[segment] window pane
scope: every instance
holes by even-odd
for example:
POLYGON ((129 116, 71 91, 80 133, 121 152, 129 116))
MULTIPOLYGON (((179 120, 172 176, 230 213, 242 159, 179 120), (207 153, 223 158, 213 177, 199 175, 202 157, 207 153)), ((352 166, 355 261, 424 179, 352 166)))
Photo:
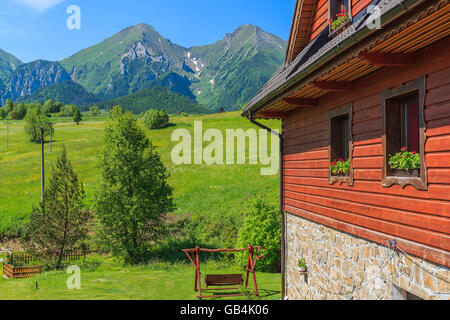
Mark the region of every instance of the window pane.
POLYGON ((419 110, 419 105, 417 100, 407 103, 407 144, 406 146, 410 152, 415 152, 419 153, 419 113, 418 108, 419 110))
POLYGON ((331 127, 331 138, 332 136, 331 143, 332 151, 331 155, 332 157, 331 161, 336 161, 342 159, 345 161, 349 159, 349 144, 350 140, 349 133, 349 118, 348 114, 343 116, 332 119, 331 127))

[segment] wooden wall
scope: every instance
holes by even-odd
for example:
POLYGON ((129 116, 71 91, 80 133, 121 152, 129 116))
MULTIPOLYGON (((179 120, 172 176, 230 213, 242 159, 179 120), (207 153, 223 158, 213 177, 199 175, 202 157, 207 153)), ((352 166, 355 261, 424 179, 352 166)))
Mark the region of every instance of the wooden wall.
MULTIPOLYGON (((313 22, 310 30, 309 37, 309 41, 311 41, 315 38, 322 32, 324 28, 328 28, 328 0, 317 0, 315 6, 313 16, 313 22)), ((351 0, 352 8, 352 16, 354 17, 367 7, 374 0, 351 0)))
POLYGON ((405 68, 385 68, 357 81, 352 92, 344 94, 330 93, 321 99, 318 107, 294 111, 283 122, 284 150, 284 181, 285 211, 367 239, 382 243, 385 239, 396 238, 403 239, 402 246, 408 252, 440 264, 449 266, 450 240, 450 52, 450 39, 448 38, 417 53, 416 65, 405 68), (381 139, 382 129, 381 92, 387 88, 394 88, 401 84, 415 79, 427 74, 426 85, 425 119, 427 124, 426 160, 429 187, 429 191, 419 191, 410 185, 403 189, 399 186, 383 188, 381 184, 383 159, 381 139), (352 129, 354 140, 353 164, 354 170, 354 186, 342 185, 328 185, 328 111, 344 106, 353 103, 353 120, 352 129))

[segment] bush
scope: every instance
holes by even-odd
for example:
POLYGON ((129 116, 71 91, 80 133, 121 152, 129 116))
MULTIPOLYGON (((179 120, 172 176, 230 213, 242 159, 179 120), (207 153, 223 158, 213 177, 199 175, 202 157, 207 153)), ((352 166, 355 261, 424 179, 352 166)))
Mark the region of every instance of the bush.
MULTIPOLYGON (((237 244, 238 248, 245 248, 250 244, 254 246, 262 246, 268 248, 268 251, 263 251, 264 259, 257 263, 258 270, 265 271, 276 272, 280 270, 281 236, 281 217, 277 205, 267 203, 262 198, 258 198, 252 205, 249 213, 245 220, 243 225, 239 232, 237 244)), ((235 255, 235 261, 245 267, 247 262, 247 252, 243 252, 235 255)))
POLYGON ((1 120, 5 120, 8 114, 7 113, 5 109, 1 107, 0 108, 0 118, 1 120))
POLYGON ((143 121, 147 128, 151 129, 158 129, 166 127, 169 123, 169 115, 165 110, 161 110, 159 111, 154 109, 150 109, 144 114, 143 121))
POLYGON ((99 107, 96 105, 90 107, 90 115, 93 117, 99 116, 101 112, 99 107))
MULTIPOLYGON (((14 105, 14 107, 11 111, 10 114, 10 118, 13 120, 23 120, 27 113, 27 107, 25 104, 21 103, 17 105, 14 105)), ((32 108, 33 106, 29 106, 29 108, 32 108)), ((34 107, 38 107, 39 106, 35 106, 34 107)))
POLYGON ((53 113, 54 114, 61 112, 61 107, 62 109, 63 105, 61 102, 57 102, 50 99, 46 101, 43 107, 44 114, 49 115, 53 113))
POLYGON ((63 117, 73 117, 75 112, 78 107, 74 105, 66 105, 62 107, 60 112, 58 115, 58 116, 63 117))

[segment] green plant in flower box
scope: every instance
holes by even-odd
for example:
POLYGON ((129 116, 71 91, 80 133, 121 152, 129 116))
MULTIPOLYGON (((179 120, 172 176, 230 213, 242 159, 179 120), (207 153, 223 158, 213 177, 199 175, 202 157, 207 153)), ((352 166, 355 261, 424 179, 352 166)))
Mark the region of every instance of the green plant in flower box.
POLYGON ((331 174, 336 176, 339 175, 348 175, 350 171, 350 159, 346 161, 342 160, 344 159, 339 159, 339 161, 335 161, 330 163, 330 172, 333 173, 331 174))
POLYGON ((299 259, 297 265, 298 269, 304 271, 302 272, 307 272, 308 268, 305 260, 303 259, 299 259))
POLYGON ((393 169, 404 170, 408 171, 416 169, 420 169, 421 165, 421 160, 420 156, 421 155, 416 152, 409 152, 406 147, 402 148, 400 152, 394 155, 390 155, 389 162, 389 166, 393 169))
POLYGON ((347 10, 342 10, 340 14, 339 12, 336 17, 336 19, 332 19, 334 18, 330 17, 330 24, 332 29, 335 30, 339 29, 343 24, 349 20, 349 14, 345 11, 347 10))

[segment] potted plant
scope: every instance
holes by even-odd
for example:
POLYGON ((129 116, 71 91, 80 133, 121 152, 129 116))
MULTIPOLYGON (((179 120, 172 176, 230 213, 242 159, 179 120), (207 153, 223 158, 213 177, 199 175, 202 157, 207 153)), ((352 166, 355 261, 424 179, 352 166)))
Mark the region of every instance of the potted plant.
POLYGON ((306 273, 308 269, 306 263, 304 259, 300 259, 299 261, 298 259, 297 267, 298 271, 302 273, 306 273))
POLYGON ((415 177, 420 176, 421 159, 420 155, 416 152, 409 152, 406 147, 403 147, 400 152, 394 155, 390 155, 389 161, 389 165, 392 170, 394 170, 396 176, 405 177, 415 177))
POLYGON ((349 14, 345 11, 347 10, 343 9, 340 14, 339 12, 334 20, 331 16, 329 22, 332 29, 334 31, 338 30, 339 28, 349 20, 349 14))
POLYGON ((344 159, 339 159, 339 161, 335 161, 330 163, 330 171, 333 177, 334 176, 348 176, 350 171, 350 159, 346 161, 342 160, 344 159))

